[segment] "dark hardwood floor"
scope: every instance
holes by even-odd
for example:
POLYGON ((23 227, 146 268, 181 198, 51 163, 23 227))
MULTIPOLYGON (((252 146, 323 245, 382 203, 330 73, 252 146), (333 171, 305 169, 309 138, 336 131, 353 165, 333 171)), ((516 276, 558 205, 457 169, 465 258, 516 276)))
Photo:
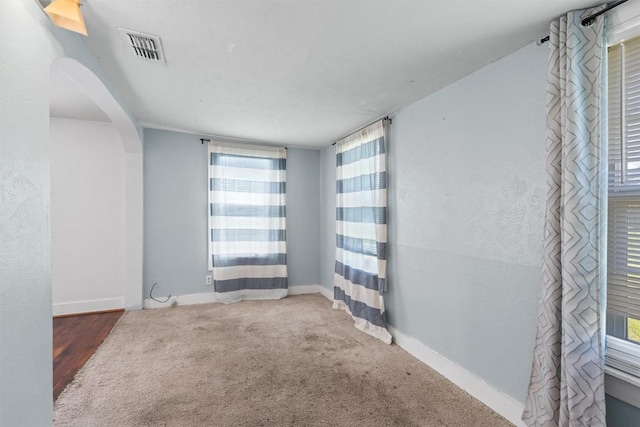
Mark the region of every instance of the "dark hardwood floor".
POLYGON ((54 402, 66 386, 74 377, 77 372, 94 353, 110 332, 115 324, 125 311, 123 310, 116 311, 68 316, 54 317, 53 322, 53 396, 54 402))

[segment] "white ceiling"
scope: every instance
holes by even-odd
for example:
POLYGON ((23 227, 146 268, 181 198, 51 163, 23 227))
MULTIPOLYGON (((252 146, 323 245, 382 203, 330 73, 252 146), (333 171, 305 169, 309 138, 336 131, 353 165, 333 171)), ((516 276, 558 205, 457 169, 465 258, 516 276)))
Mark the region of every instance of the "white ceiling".
POLYGON ((285 0, 258 1, 164 0, 86 0, 82 8, 89 34, 86 42, 141 123, 146 126, 290 145, 321 147, 374 120, 409 104, 504 56, 545 35, 550 21, 570 10, 600 4, 602 0, 464 0, 382 1, 346 0, 341 1, 285 0), (162 39, 167 61, 164 65, 149 63, 128 54, 117 27, 158 35, 162 39))

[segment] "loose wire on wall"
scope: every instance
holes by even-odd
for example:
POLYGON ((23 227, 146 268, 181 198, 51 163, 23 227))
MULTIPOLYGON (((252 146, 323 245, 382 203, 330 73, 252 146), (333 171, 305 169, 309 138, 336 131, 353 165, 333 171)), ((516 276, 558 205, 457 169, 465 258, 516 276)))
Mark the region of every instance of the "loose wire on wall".
POLYGON ((150 299, 159 303, 167 303, 172 296, 173 295, 170 295, 163 301, 157 299, 152 296, 153 291, 156 286, 157 286, 157 282, 155 282, 152 287, 150 291, 150 299))

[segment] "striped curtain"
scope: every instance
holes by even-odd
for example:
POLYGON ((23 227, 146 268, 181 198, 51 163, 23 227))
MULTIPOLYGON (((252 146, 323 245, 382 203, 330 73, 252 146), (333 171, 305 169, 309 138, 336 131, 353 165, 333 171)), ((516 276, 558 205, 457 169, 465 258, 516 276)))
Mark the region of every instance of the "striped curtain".
POLYGON ((213 274, 216 300, 226 303, 234 302, 244 299, 274 299, 286 297, 287 293, 286 210, 285 192, 286 182, 286 149, 281 147, 256 146, 216 142, 211 141, 209 147, 209 267, 213 274))
POLYGON ((336 258, 334 280, 334 301, 333 308, 346 310, 353 318, 357 328, 389 344, 391 343, 391 336, 387 330, 383 316, 384 312, 383 292, 385 288, 387 224, 385 133, 386 123, 381 120, 337 142, 336 201, 336 258))

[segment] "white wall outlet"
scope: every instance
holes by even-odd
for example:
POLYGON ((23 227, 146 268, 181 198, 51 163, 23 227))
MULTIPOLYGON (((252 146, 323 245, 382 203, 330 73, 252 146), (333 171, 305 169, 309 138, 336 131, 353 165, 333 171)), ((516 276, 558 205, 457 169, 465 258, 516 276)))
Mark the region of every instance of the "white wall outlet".
POLYGON ((208 285, 212 285, 212 275, 207 275, 206 278, 205 284, 208 285))

